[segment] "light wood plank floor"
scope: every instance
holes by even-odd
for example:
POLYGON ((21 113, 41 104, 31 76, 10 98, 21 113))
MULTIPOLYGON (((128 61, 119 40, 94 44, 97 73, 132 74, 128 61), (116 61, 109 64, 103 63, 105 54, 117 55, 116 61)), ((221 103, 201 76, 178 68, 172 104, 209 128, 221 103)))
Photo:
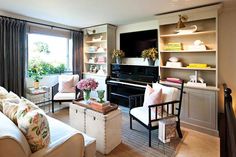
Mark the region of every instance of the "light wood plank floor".
MULTIPOLYGON (((220 141, 218 137, 216 137, 205 134, 185 128, 181 128, 185 131, 186 134, 180 144, 179 145, 178 144, 176 157, 219 157, 220 155, 220 141)), ((126 145, 122 144, 121 144, 108 155, 105 156, 107 157, 143 157, 136 151, 138 150, 133 149, 126 145)), ((68 109, 64 109, 59 111, 54 114, 49 113, 49 115, 58 119, 65 122, 68 122, 68 118, 69 114, 68 109)), ((97 157, 104 157, 104 155, 97 153, 97 157)))

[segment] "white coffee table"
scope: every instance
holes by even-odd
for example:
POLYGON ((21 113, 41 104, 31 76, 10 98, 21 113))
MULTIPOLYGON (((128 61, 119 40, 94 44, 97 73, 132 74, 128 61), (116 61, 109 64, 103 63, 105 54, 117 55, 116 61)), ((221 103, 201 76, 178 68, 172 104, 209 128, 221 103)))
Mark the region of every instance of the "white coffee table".
POLYGON ((88 135, 96 138, 96 150, 103 154, 107 154, 109 153, 117 146, 121 143, 121 113, 120 109, 117 109, 106 114, 105 115, 96 111, 71 103, 70 106, 70 122, 72 126, 73 127, 81 131, 86 133, 88 135))

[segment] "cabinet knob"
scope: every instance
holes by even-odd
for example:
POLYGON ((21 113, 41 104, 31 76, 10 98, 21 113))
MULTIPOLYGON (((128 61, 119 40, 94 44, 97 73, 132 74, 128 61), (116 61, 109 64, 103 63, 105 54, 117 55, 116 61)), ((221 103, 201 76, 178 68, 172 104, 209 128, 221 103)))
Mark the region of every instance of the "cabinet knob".
POLYGON ((78 113, 78 110, 76 108, 75 112, 78 113))
POLYGON ((96 117, 93 117, 93 120, 96 120, 96 117))

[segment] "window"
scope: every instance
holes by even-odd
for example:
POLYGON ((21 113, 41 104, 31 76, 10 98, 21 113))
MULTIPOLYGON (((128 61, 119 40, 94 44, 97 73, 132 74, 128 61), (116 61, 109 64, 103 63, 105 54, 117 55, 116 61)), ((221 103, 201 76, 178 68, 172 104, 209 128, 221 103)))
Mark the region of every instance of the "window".
POLYGON ((44 74, 51 74, 62 73, 65 71, 72 71, 72 44, 71 39, 63 37, 50 36, 48 35, 34 34, 30 33, 29 35, 28 33, 28 69, 30 69, 35 66, 41 68, 44 74))

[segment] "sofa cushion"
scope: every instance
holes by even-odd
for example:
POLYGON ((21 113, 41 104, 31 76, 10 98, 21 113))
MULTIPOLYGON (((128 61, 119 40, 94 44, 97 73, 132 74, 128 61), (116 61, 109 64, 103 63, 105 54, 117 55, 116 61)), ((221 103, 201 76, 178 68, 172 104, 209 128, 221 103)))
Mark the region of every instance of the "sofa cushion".
POLYGON ((22 133, 13 122, 2 113, 0 112, 0 152, 0 156, 6 157, 9 156, 26 156, 26 157, 30 156, 31 152, 30 148, 25 137, 22 133))
POLYGON ((75 99, 75 93, 57 93, 54 97, 53 99, 56 100, 71 100, 75 99))
POLYGON ((51 136, 50 141, 51 139, 50 145, 51 145, 56 142, 57 142, 58 139, 60 139, 64 138, 65 142, 70 134, 71 137, 74 134, 79 133, 83 135, 84 141, 84 148, 85 146, 84 155, 85 153, 84 157, 94 157, 96 152, 96 139, 85 134, 71 127, 70 126, 63 123, 53 118, 49 117, 48 116, 48 120, 50 128, 50 134, 51 136), (61 131, 58 131, 59 130, 61 131))
MULTIPOLYGON (((130 114, 137 118, 146 125, 148 126, 149 120, 149 111, 147 110, 150 110, 146 107, 136 107, 130 110, 130 114)), ((154 119, 155 119, 155 114, 156 116, 155 112, 152 111, 151 114, 151 120, 154 119)), ((154 121, 156 122, 152 122, 152 126, 156 126, 158 125, 158 121, 154 121)), ((165 111, 163 111, 163 117, 166 117, 167 115, 165 111)), ((161 115, 158 114, 157 117, 157 119, 161 118, 161 115)))
POLYGON ((17 120, 18 126, 19 128, 25 136, 30 146, 32 152, 35 152, 45 147, 49 144, 50 140, 49 124, 48 123, 46 116, 42 110, 38 109, 30 111, 23 115, 18 117, 17 120))

